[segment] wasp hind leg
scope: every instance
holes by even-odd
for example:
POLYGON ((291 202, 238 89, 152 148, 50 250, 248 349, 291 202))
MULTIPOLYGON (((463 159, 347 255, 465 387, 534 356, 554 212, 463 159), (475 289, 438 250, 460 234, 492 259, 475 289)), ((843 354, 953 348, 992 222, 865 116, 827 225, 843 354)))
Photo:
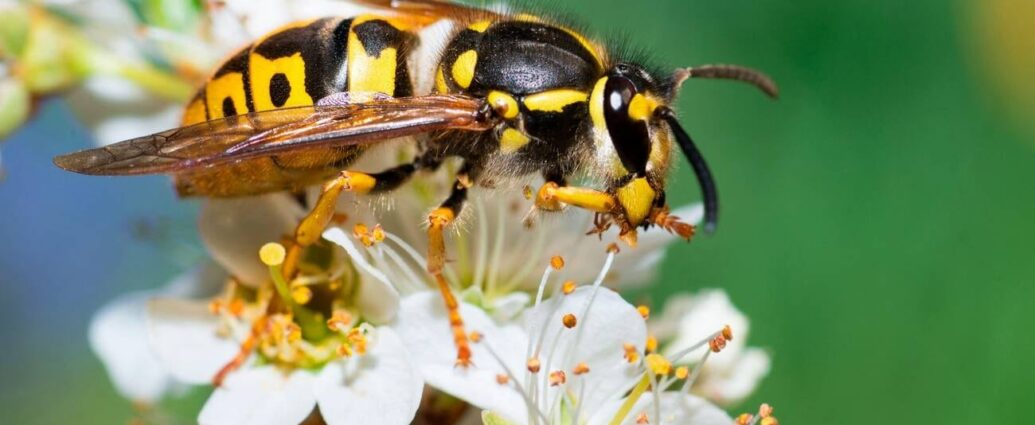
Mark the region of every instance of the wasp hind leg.
POLYGON ((471 352, 468 337, 459 309, 458 301, 443 274, 443 270, 445 263, 445 248, 444 231, 447 226, 452 223, 460 212, 466 200, 468 188, 461 176, 457 181, 446 201, 428 215, 428 226, 429 247, 427 269, 434 279, 440 291, 446 307, 457 353, 456 366, 466 367, 471 364, 471 352))

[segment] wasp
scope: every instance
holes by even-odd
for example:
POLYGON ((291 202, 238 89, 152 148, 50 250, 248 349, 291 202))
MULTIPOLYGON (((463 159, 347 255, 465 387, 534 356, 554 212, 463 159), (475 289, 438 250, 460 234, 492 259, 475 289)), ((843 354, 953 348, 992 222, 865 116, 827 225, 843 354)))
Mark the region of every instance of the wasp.
POLYGON ((777 86, 765 74, 743 67, 727 65, 701 66, 660 73, 594 41, 569 26, 537 16, 485 10, 434 0, 361 0, 364 4, 380 7, 385 14, 321 19, 294 24, 259 39, 225 61, 186 106, 182 127, 56 158, 55 164, 67 170, 90 175, 170 174, 180 196, 230 197, 299 190, 322 183, 322 191, 311 211, 297 225, 292 252, 315 243, 333 216, 337 198, 344 190, 362 194, 392 191, 420 171, 436 171, 445 160, 458 157, 462 163, 448 197, 427 216, 429 244, 428 269, 440 289, 448 309, 459 365, 470 364, 470 351, 456 299, 442 274, 446 250, 443 233, 461 210, 471 187, 537 173, 546 181, 534 195, 534 209, 554 212, 570 206, 596 212, 596 232, 617 225, 622 239, 633 245, 637 228, 658 226, 689 239, 696 229, 669 215, 664 188, 675 144, 691 163, 704 197, 706 231, 717 225, 718 201, 715 183, 700 151, 679 122, 672 106, 680 85, 689 78, 731 79, 749 83, 776 98, 777 86), (410 161, 386 170, 355 171, 348 167, 372 146, 405 137, 416 141, 418 154, 410 161), (573 186, 575 180, 593 182, 599 187, 573 186), (432 27, 447 36, 438 40, 427 31, 432 27))

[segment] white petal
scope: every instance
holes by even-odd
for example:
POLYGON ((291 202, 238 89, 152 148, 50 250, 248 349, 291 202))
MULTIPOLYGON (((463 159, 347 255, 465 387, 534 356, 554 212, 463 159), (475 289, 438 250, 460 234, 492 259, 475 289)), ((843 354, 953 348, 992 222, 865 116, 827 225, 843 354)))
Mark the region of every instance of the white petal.
POLYGON ((708 398, 721 404, 727 404, 739 402, 751 394, 762 380, 770 371, 771 361, 768 354, 764 350, 757 348, 747 348, 739 357, 735 365, 731 369, 720 371, 710 371, 706 365, 704 375, 700 378, 698 391, 708 398))
POLYGON ((497 326, 481 309, 461 302, 460 310, 468 331, 478 331, 484 335, 482 342, 471 346, 473 365, 467 368, 455 367, 456 352, 442 299, 436 292, 426 291, 404 297, 397 321, 394 327, 412 355, 412 359, 428 384, 480 408, 492 410, 517 423, 527 423, 525 404, 520 394, 509 385, 504 386, 497 383, 496 376, 505 373, 503 368, 486 349, 489 344, 495 352, 504 357, 507 367, 516 373, 522 373, 524 365, 524 352, 527 338, 522 330, 514 325, 497 326))
POLYGON ((142 291, 124 295, 107 304, 93 316, 89 328, 89 340, 91 347, 103 363, 117 391, 123 396, 137 402, 152 403, 158 400, 170 389, 174 382, 152 350, 147 337, 147 329, 145 320, 148 300, 155 295, 154 291, 142 291))
POLYGON ((186 383, 199 384, 210 383, 215 374, 238 353, 238 345, 233 339, 217 335, 218 318, 211 314, 206 303, 171 299, 155 299, 149 303, 147 322, 149 339, 156 354, 168 372, 176 379, 186 383))
POLYGON ((376 333, 376 342, 367 355, 328 364, 319 375, 316 385, 316 396, 324 421, 330 425, 367 424, 408 424, 413 418, 420 403, 423 390, 423 380, 416 368, 410 361, 405 347, 394 331, 386 327, 378 327, 376 333))
POLYGON ((394 317, 399 307, 400 295, 384 272, 371 265, 359 248, 340 227, 330 227, 322 235, 325 239, 342 247, 346 252, 355 267, 364 275, 357 296, 357 306, 364 318, 376 323, 385 323, 394 317))
POLYGON ((284 234, 293 234, 294 228, 304 213, 302 207, 289 195, 281 193, 256 197, 206 200, 199 214, 199 230, 201 238, 215 260, 241 281, 248 284, 257 285, 268 279, 268 268, 259 261, 258 251, 265 243, 279 241, 284 234))
MULTIPOLYGON (((635 425, 637 416, 641 413, 646 413, 650 424, 665 425, 733 425, 733 420, 726 412, 701 398, 680 392, 665 392, 660 395, 660 404, 661 420, 657 419, 654 407, 654 400, 648 392, 641 397, 621 423, 625 425, 635 425)), ((589 422, 590 425, 608 424, 620 407, 623 401, 619 401, 610 404, 601 409, 592 416, 589 422)))
POLYGON ((297 370, 287 375, 272 366, 265 366, 256 368, 247 368, 230 374, 223 386, 216 389, 204 406, 197 421, 203 425, 276 425, 297 424, 303 421, 312 411, 316 403, 314 392, 315 376, 307 371, 297 370))
POLYGON ((531 296, 525 292, 515 292, 496 298, 492 303, 491 307, 493 318, 498 321, 502 322, 511 320, 517 317, 529 304, 531 300, 531 296))
MULTIPOLYGON (((749 329, 748 319, 734 306, 725 291, 712 289, 702 291, 692 297, 691 302, 681 301, 684 311, 679 320, 678 329, 672 342, 665 347, 664 353, 667 357, 686 348, 720 330, 727 324, 731 327, 734 337, 719 354, 710 356, 705 366, 705 370, 728 370, 734 366, 745 347, 749 329)), ((690 362, 697 361, 708 347, 704 346, 684 358, 680 362, 690 362)))
MULTIPOLYGON (((545 325, 546 332, 542 342, 543 350, 539 357, 544 369, 572 371, 578 363, 585 362, 591 371, 578 379, 585 381, 586 391, 583 397, 583 406, 590 411, 622 395, 639 377, 636 366, 624 360, 624 344, 633 344, 639 353, 643 351, 647 335, 645 321, 636 309, 615 292, 608 289, 583 286, 568 295, 546 301, 535 307, 526 318, 526 328, 537 339, 545 325), (568 313, 576 315, 577 326, 571 329, 564 327, 562 317, 568 313), (584 309, 593 300, 588 312, 584 309), (559 300, 559 306, 552 305, 559 300)), ((547 388, 548 394, 553 394, 560 387, 548 387, 546 383, 547 373, 540 373, 541 386, 547 388)))

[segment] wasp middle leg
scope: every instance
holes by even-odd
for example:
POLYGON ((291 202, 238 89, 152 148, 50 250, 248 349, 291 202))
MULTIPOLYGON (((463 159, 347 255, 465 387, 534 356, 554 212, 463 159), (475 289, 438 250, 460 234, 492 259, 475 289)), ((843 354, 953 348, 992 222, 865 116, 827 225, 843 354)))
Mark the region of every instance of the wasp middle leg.
POLYGON ((457 299, 443 273, 446 252, 444 236, 445 228, 453 222, 461 211, 467 198, 469 183, 472 177, 469 173, 462 171, 458 176, 449 196, 442 204, 428 215, 428 226, 429 247, 427 269, 434 279, 445 303, 457 353, 456 366, 468 367, 471 362, 471 352, 468 336, 460 313, 457 299))

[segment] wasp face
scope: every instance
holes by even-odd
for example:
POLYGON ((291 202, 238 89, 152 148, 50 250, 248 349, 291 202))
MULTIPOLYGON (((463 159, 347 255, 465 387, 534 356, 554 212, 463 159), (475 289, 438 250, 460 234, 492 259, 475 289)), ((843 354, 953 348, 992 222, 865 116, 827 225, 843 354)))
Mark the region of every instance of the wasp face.
POLYGON ((629 229, 642 224, 656 204, 663 203, 664 193, 664 180, 669 161, 668 155, 671 147, 668 130, 656 116, 655 111, 666 103, 657 82, 643 67, 633 64, 619 63, 597 82, 590 100, 590 113, 592 117, 598 162, 607 177, 609 190, 615 197, 623 210, 629 229))

